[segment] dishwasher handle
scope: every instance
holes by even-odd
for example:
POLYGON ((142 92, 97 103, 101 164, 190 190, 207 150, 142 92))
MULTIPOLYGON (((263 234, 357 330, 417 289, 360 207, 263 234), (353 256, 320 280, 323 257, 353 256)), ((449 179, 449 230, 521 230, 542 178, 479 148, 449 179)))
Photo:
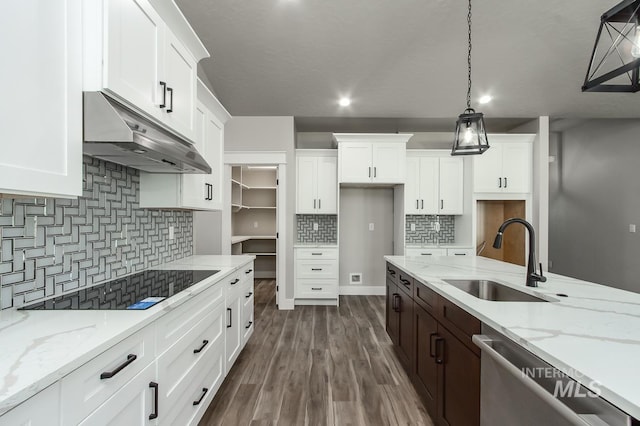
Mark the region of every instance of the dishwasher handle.
POLYGON ((503 368, 514 376, 526 387, 532 392, 553 408, 572 425, 579 426, 588 426, 588 424, 577 414, 528 376, 502 356, 489 344, 495 340, 483 335, 472 335, 472 342, 481 349, 483 355, 489 356, 503 368))

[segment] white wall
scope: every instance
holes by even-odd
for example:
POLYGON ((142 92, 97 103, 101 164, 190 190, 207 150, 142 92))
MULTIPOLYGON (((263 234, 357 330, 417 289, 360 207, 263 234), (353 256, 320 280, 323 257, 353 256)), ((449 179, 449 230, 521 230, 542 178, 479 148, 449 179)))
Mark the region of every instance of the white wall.
POLYGON ((339 232, 340 270, 340 286, 349 285, 349 273, 363 273, 363 279, 362 286, 385 286, 385 266, 384 255, 393 254, 394 220, 394 193, 393 188, 348 188, 342 187, 340 192, 339 232), (369 223, 374 223, 374 231, 369 231, 369 223))
POLYGON ((640 133, 640 122, 631 119, 625 120, 603 119, 586 121, 552 136, 551 154, 556 160, 550 164, 550 258, 553 263, 552 271, 557 273, 633 291, 640 292, 638 278, 640 274, 640 233, 629 233, 629 224, 640 224, 640 144, 638 140, 640 133))

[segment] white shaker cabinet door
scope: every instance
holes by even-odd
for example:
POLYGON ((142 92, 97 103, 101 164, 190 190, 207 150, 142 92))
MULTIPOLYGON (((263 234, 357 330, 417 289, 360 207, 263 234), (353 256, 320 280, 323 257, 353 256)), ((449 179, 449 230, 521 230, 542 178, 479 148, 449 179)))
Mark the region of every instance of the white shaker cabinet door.
POLYGON ((337 157, 317 157, 317 176, 316 181, 318 204, 317 213, 326 214, 337 214, 337 157))
POLYGON ((449 158, 440 158, 439 189, 439 213, 447 215, 463 214, 464 191, 463 172, 464 166, 463 159, 459 157, 453 157, 449 158))
POLYGON ((316 185, 317 167, 317 162, 315 157, 306 157, 302 156, 297 158, 297 203, 296 214, 313 214, 317 212, 317 189, 316 185))
POLYGON ((494 192, 501 191, 502 179, 502 144, 492 144, 489 149, 482 154, 473 158, 474 178, 474 192, 494 192))
POLYGON ((117 95, 152 116, 161 118, 161 106, 164 99, 164 91, 161 85, 160 67, 163 61, 164 23, 147 0, 109 0, 104 2, 107 14, 104 37, 106 45, 104 63, 103 85, 105 89, 117 95))
POLYGON ((404 143, 380 143, 372 143, 372 157, 373 161, 372 182, 379 183, 405 183, 406 147, 404 143))
MULTIPOLYGON (((210 190, 206 183, 210 183, 209 175, 199 174, 182 174, 175 177, 182 180, 182 207, 197 209, 208 209, 210 190)), ((207 146, 206 132, 207 110, 201 103, 197 104, 195 118, 195 126, 196 130, 195 135, 195 143, 197 151, 206 158, 205 154, 207 146)))
POLYGON ((421 158, 417 157, 408 157, 406 161, 406 180, 404 188, 405 210, 405 214, 421 214, 420 205, 420 170, 421 158))
POLYGON ((436 157, 425 157, 420 159, 420 214, 438 214, 440 202, 439 197, 439 159, 436 157))
POLYGON ((502 158, 503 182, 503 190, 510 193, 527 193, 531 192, 532 158, 532 146, 528 143, 507 143, 502 146, 503 155, 502 158))
POLYGON ((3 101, 0 106, 0 194, 42 195, 64 197, 74 197, 82 195, 82 4, 79 0, 44 1, 32 0, 21 0, 7 3, 0 17, 0 31, 3 41, 3 64, 0 68, 0 79, 3 83, 3 101))
POLYGON ((197 91, 197 83, 196 62, 186 49, 169 29, 165 33, 164 71, 162 77, 167 85, 166 106, 163 110, 164 116, 163 120, 174 129, 190 140, 194 140, 194 120, 197 91))
POLYGON ((373 171, 371 161, 371 144, 342 142, 338 145, 340 174, 339 179, 341 183, 368 183, 372 181, 373 171))
POLYGON ((232 367, 242 348, 242 306, 244 297, 243 297, 241 292, 236 291, 235 294, 228 294, 227 297, 226 316, 225 349, 226 357, 225 361, 227 368, 227 373, 232 367))

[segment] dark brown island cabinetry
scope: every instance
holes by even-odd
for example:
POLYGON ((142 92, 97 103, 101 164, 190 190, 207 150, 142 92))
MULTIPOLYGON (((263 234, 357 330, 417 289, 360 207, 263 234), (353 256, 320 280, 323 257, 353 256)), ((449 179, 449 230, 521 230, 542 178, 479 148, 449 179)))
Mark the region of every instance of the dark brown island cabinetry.
POLYGON ((393 342, 397 353, 432 418, 437 425, 456 426, 473 426, 480 424, 480 350, 472 343, 471 336, 481 332, 481 324, 479 320, 432 290, 397 267, 387 263, 387 308, 387 331, 393 342))

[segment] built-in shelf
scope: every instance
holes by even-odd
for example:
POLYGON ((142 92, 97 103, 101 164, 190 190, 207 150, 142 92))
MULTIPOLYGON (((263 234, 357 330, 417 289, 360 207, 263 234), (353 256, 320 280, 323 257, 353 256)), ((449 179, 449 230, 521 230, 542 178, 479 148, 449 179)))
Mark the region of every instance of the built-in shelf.
POLYGON ((243 254, 259 256, 276 256, 276 253, 272 253, 254 252, 243 252, 243 254))
POLYGON ((250 240, 275 240, 277 236, 273 235, 268 235, 266 236, 232 236, 231 239, 231 244, 235 244, 250 240))
POLYGON ((231 179, 232 184, 234 184, 238 185, 243 188, 248 189, 249 187, 245 184, 241 182, 234 179, 231 179))
POLYGON ((232 207, 236 209, 235 211, 238 211, 242 209, 249 209, 247 210, 254 209, 269 209, 274 210, 277 208, 274 206, 249 206, 240 204, 236 204, 232 203, 232 207))

